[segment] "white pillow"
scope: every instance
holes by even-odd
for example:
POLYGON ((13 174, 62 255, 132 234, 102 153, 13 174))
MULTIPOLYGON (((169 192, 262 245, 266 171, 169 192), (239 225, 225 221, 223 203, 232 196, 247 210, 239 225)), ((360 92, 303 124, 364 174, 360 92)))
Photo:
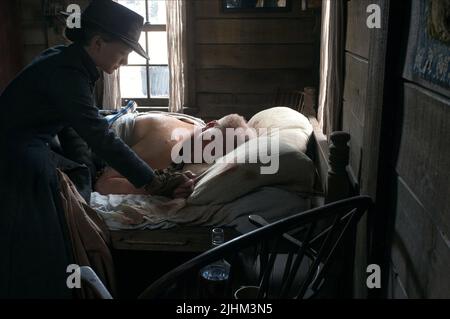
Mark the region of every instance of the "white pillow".
POLYGON ((307 117, 300 113, 288 107, 274 107, 260 112, 256 114, 249 120, 248 125, 256 129, 260 137, 262 131, 257 129, 265 128, 269 129, 276 128, 280 129, 282 135, 286 143, 290 143, 294 146, 297 147, 299 151, 306 152, 308 142, 313 130, 313 128, 307 117))
POLYGON ((266 142, 270 151, 270 145, 276 145, 276 141, 273 136, 262 136, 246 142, 222 158, 224 162, 220 163, 216 163, 207 170, 202 178, 196 185, 192 194, 188 199, 188 203, 196 205, 219 204, 230 202, 262 186, 275 185, 283 185, 283 188, 302 193, 312 193, 315 175, 315 168, 313 163, 303 152, 299 151, 297 147, 287 142, 289 139, 285 137, 280 138, 279 149, 274 148, 270 155, 272 162, 263 164, 257 156, 259 147, 266 142), (257 163, 249 163, 249 158, 258 158, 257 163), (273 174, 262 174, 264 170, 273 172, 273 174))

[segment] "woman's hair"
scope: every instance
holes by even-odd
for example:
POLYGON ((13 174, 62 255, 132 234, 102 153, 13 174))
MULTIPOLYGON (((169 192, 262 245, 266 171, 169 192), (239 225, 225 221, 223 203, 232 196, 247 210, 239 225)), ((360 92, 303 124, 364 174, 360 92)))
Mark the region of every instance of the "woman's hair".
POLYGON ((98 35, 106 42, 119 41, 119 38, 105 31, 97 25, 87 22, 83 22, 83 28, 65 28, 64 34, 67 39, 75 43, 79 44, 83 46, 88 46, 93 38, 98 35))

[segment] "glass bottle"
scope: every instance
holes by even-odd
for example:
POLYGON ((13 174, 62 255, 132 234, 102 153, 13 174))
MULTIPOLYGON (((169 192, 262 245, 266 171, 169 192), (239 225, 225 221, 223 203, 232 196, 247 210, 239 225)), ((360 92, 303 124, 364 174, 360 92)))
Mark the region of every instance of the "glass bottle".
MULTIPOLYGON (((223 259, 221 259, 206 266, 200 270, 200 274, 203 284, 203 297, 208 298, 224 298, 226 290, 230 272, 230 264, 223 259)), ((212 231, 212 248, 219 246, 224 243, 224 232, 222 228, 213 228, 212 231)))

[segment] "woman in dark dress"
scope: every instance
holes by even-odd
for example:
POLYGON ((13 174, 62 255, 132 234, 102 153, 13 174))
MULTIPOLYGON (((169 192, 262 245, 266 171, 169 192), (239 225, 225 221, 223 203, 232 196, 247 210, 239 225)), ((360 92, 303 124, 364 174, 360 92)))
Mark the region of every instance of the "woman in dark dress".
POLYGON ((174 190, 186 197, 191 191, 193 182, 184 174, 167 174, 153 170, 108 129, 108 124, 99 114, 93 99, 94 85, 99 76, 97 68, 109 73, 127 63, 128 54, 133 50, 148 59, 138 42, 144 19, 132 11, 110 0, 94 0, 81 15, 81 29, 66 29, 66 36, 75 43, 68 46, 60 46, 48 49, 39 56, 18 75, 0 95, 0 147, 2 151, 0 173, 0 298, 72 298, 72 292, 66 285, 67 274, 66 270, 73 260, 66 222, 59 197, 55 158, 49 147, 50 140, 66 126, 72 127, 87 143, 97 155, 101 157, 137 187, 145 187, 151 194, 172 195, 174 190))

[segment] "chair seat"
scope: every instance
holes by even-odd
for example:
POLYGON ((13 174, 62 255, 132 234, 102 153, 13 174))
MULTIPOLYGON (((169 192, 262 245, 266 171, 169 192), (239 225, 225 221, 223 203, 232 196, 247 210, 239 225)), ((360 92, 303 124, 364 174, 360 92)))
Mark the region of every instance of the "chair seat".
MULTIPOLYGON (((272 272, 269 278, 269 283, 268 298, 275 298, 280 292, 284 279, 283 277, 286 263, 287 265, 288 258, 288 254, 277 254, 274 264, 272 272)), ((259 256, 256 258, 247 257, 245 273, 247 280, 243 280, 245 285, 255 286, 259 285, 261 270, 262 272, 261 261, 261 257, 259 256)), ((295 292, 299 290, 301 284, 305 278, 313 261, 309 257, 305 257, 298 269, 293 280, 293 283, 289 292, 287 298, 295 296, 295 292)))

